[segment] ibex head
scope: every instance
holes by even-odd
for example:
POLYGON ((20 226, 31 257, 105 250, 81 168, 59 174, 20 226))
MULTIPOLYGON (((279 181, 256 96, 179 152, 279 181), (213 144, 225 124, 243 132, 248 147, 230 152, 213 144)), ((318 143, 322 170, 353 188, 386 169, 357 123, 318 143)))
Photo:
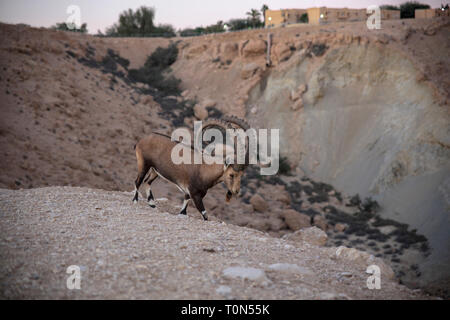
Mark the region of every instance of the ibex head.
MULTIPOLYGON (((222 148, 224 159, 224 171, 221 179, 224 183, 227 189, 226 199, 228 203, 233 195, 238 195, 240 191, 241 179, 243 175, 244 171, 247 167, 249 158, 248 153, 248 144, 246 140, 245 146, 240 146, 236 143, 238 148, 242 147, 245 148, 245 164, 236 164, 237 155, 234 151, 234 145, 233 147, 225 145, 217 145, 215 150, 222 148), (233 149, 234 159, 228 158, 226 150, 230 148, 233 149)), ((243 120, 233 116, 224 116, 221 120, 213 119, 206 121, 203 125, 202 132, 211 127, 218 127, 224 129, 241 129, 245 131, 250 128, 249 124, 243 120)))

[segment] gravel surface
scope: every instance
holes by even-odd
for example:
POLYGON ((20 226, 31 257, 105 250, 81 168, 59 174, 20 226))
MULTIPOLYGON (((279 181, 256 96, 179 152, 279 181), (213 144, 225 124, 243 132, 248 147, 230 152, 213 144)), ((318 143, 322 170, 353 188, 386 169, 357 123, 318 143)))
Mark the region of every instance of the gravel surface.
POLYGON ((152 210, 143 200, 133 206, 131 192, 110 192, 84 188, 51 187, 17 191, 0 189, 0 299, 233 299, 418 299, 427 298, 418 291, 414 291, 382 277, 380 290, 369 290, 366 285, 368 275, 364 268, 349 261, 335 259, 336 248, 317 247, 305 242, 295 242, 271 237, 259 231, 227 224, 217 220, 211 211, 212 221, 203 222, 194 210, 187 216, 179 216, 171 213, 173 206, 165 199, 157 201, 158 207, 152 210), (67 268, 73 265, 79 266, 81 273, 81 289, 69 290, 66 285, 68 277, 67 268))

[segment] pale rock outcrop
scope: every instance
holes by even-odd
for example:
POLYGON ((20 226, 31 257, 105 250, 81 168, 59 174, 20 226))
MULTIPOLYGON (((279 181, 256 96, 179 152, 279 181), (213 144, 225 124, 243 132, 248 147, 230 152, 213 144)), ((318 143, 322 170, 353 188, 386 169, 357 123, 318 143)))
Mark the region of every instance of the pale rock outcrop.
POLYGON ((364 269, 367 269, 368 266, 375 265, 379 267, 381 272, 381 277, 385 277, 388 279, 393 279, 395 274, 390 266, 385 263, 382 259, 374 257, 374 256, 366 252, 361 251, 354 248, 349 248, 342 246, 338 248, 332 248, 332 256, 339 260, 343 260, 350 261, 359 265, 364 269))
POLYGON ((256 74, 257 74, 260 69, 259 65, 255 63, 252 62, 252 63, 245 64, 242 68, 241 73, 241 78, 243 79, 247 79, 252 77, 256 74))
POLYGON ((296 100, 294 103, 293 105, 292 103, 291 109, 292 111, 296 111, 301 109, 302 107, 303 109, 304 104, 303 99, 299 98, 301 99, 296 100))

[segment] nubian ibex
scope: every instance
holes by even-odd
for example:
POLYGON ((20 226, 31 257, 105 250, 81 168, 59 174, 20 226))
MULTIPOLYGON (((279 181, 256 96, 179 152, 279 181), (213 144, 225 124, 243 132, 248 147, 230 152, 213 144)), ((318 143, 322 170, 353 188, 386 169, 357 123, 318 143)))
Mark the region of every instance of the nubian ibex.
MULTIPOLYGON (((140 140, 135 147, 138 170, 138 175, 135 181, 135 193, 133 201, 137 202, 139 197, 138 192, 139 188, 144 181, 148 183, 149 187, 147 201, 151 207, 155 207, 155 203, 151 188, 151 184, 159 177, 160 177, 176 185, 184 194, 184 200, 180 214, 186 215, 187 206, 192 198, 195 206, 202 215, 204 220, 208 219, 207 212, 202 201, 208 190, 220 182, 224 182, 227 189, 226 200, 229 201, 233 195, 237 195, 240 191, 241 179, 244 171, 248 165, 248 146, 245 152, 246 160, 244 164, 235 164, 236 161, 225 158, 224 164, 216 163, 208 164, 203 162, 199 164, 192 163, 188 164, 183 163, 179 164, 174 164, 171 157, 173 148, 182 143, 177 141, 172 141, 171 137, 155 132, 140 140)), ((202 131, 212 127, 224 129, 242 129, 245 131, 250 128, 247 122, 234 116, 229 117, 223 117, 222 120, 217 119, 213 119, 203 122, 202 131)), ((184 152, 191 152, 193 160, 195 152, 203 152, 190 146, 182 146, 184 152)))

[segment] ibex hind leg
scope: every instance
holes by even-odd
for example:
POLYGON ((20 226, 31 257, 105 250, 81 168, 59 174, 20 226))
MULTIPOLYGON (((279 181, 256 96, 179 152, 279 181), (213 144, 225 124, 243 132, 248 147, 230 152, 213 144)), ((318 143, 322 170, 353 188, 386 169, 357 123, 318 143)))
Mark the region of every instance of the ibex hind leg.
POLYGON ((139 170, 137 178, 135 181, 135 194, 133 200, 134 204, 138 202, 139 193, 139 189, 149 169, 148 167, 144 167, 143 170, 139 170))
POLYGON ((156 203, 155 203, 153 194, 151 189, 151 185, 153 181, 157 179, 158 177, 157 173, 153 169, 150 169, 150 174, 147 179, 146 182, 148 183, 149 187, 147 201, 150 207, 154 208, 156 207, 156 203))
POLYGON ((190 196, 187 194, 185 194, 185 196, 181 211, 178 213, 182 215, 187 215, 187 207, 190 201, 190 196))

